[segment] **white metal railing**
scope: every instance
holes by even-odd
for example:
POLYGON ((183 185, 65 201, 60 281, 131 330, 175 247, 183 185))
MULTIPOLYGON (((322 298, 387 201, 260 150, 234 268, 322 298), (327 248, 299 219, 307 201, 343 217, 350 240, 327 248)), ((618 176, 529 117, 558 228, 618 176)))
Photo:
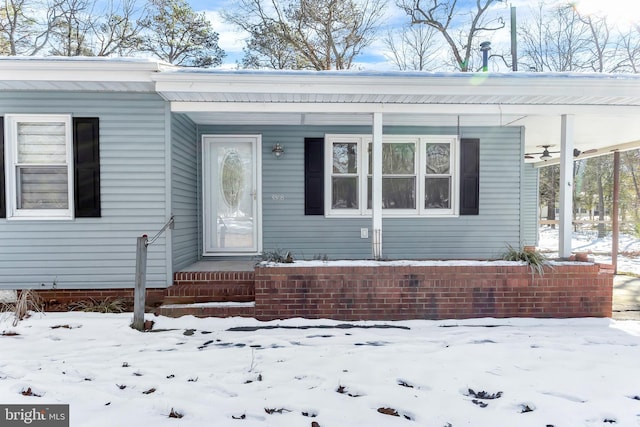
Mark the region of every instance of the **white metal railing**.
POLYGON ((173 229, 176 218, 172 215, 159 232, 149 240, 146 234, 137 238, 136 257, 135 287, 134 292, 134 315, 131 327, 142 332, 144 329, 145 296, 146 292, 146 276, 147 250, 148 246, 152 244, 169 228, 173 229))

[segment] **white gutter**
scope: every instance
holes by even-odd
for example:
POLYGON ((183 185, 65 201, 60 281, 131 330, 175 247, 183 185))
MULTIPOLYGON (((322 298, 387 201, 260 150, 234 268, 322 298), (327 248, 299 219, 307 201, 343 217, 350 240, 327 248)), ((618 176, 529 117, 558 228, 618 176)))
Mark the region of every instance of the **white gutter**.
POLYGON ((640 105, 625 106, 621 105, 570 105, 490 104, 465 104, 457 103, 453 104, 431 103, 358 103, 336 102, 225 102, 200 101, 171 101, 171 111, 184 113, 193 112, 241 113, 320 113, 324 112, 343 113, 371 113, 426 114, 462 115, 467 114, 481 115, 516 116, 536 115, 543 116, 556 116, 564 114, 596 115, 607 114, 636 117, 640 114, 640 105))
POLYGON ((98 82, 102 83, 117 82, 152 83, 151 74, 175 68, 169 64, 156 61, 144 60, 93 58, 80 57, 58 58, 31 58, 1 57, 0 62, 0 80, 7 82, 15 81, 48 82, 98 82))
POLYGON ((503 95, 511 97, 518 96, 536 97, 541 96, 568 97, 576 99, 592 99, 594 104, 599 99, 620 98, 622 104, 628 104, 625 99, 640 105, 640 76, 616 76, 608 75, 596 76, 532 74, 503 74, 499 75, 485 74, 420 75, 414 74, 406 76, 401 73, 375 75, 352 73, 320 73, 316 74, 304 73, 259 73, 183 72, 161 72, 153 76, 158 92, 260 93, 301 94, 369 94, 374 93, 380 95, 440 95, 474 97, 479 96, 491 98, 503 95))

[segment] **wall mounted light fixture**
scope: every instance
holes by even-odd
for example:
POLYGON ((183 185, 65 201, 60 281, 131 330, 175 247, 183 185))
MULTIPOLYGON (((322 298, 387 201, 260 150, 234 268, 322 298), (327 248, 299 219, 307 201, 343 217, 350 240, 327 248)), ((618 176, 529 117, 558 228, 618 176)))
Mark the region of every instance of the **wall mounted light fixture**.
POLYGON ((281 158, 284 154, 285 152, 284 148, 280 143, 276 143, 273 148, 272 151, 272 152, 276 158, 277 159, 281 158))

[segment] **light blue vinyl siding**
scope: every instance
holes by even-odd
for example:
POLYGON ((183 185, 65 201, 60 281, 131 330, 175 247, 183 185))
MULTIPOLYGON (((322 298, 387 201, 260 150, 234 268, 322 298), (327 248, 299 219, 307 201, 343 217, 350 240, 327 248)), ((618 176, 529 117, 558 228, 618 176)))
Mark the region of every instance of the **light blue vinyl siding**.
POLYGON ((198 182, 198 152, 199 146, 196 133, 196 126, 187 116, 179 114, 172 114, 172 212, 176 218, 172 236, 173 254, 173 268, 177 271, 197 261, 199 256, 199 221, 198 196, 199 187, 198 182))
MULTIPOLYGON (((58 92, 0 92, 0 115, 15 113, 38 114, 69 114, 79 117, 98 117, 100 121, 101 201, 102 218, 79 218, 69 221, 23 220, 0 219, 0 288, 50 288, 54 285, 59 288, 88 288, 133 287, 135 277, 136 238, 143 234, 154 235, 166 222, 168 183, 166 145, 166 104, 157 94, 80 93, 58 92)), ((168 281, 166 239, 164 235, 148 248, 147 285, 151 287, 165 287, 168 281)))
POLYGON ((522 215, 521 219, 522 223, 522 246, 528 245, 531 246, 538 244, 538 208, 539 204, 538 189, 538 174, 539 170, 535 168, 530 164, 526 164, 523 168, 524 179, 523 180, 523 196, 522 215))
MULTIPOLYGON (((465 216, 446 218, 383 218, 383 255, 390 259, 484 259, 498 257, 508 244, 517 247, 523 238, 521 228, 521 197, 535 201, 535 194, 521 191, 521 175, 530 180, 531 174, 522 174, 521 128, 469 127, 461 129, 461 137, 480 138, 480 214, 476 216, 465 216)), ((328 133, 371 133, 371 127, 352 126, 199 126, 199 134, 261 134, 263 139, 263 168, 262 175, 263 205, 263 246, 265 251, 280 249, 292 251, 297 258, 310 259, 318 255, 326 255, 333 259, 371 258, 371 238, 360 239, 360 228, 367 228, 371 231, 371 218, 331 218, 304 215, 304 137, 323 137, 328 133), (277 161, 270 151, 276 141, 285 147, 285 155, 277 161)), ((416 134, 457 135, 457 128, 409 127, 384 127, 384 134, 416 134)))

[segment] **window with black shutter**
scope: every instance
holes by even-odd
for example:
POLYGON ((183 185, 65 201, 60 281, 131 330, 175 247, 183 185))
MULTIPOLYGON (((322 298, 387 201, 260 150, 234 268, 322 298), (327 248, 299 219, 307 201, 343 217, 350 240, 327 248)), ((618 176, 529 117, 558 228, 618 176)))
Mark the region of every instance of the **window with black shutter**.
POLYGON ((101 217, 100 194, 100 164, 99 141, 99 118, 73 118, 74 137, 73 146, 74 152, 74 191, 75 213, 76 217, 101 217))
POLYGON ((324 215, 324 138, 305 138, 305 150, 304 154, 305 162, 305 215, 324 215))
POLYGON ((97 118, 72 118, 66 115, 7 114, 0 122, 0 197, 0 217, 22 218, 61 219, 80 217, 100 217, 99 122, 97 118), (6 170, 3 156, 12 167, 6 170))
POLYGON ((461 167, 460 176, 460 215, 479 215, 479 201, 480 141, 479 139, 467 139, 463 138, 460 145, 461 155, 460 163, 461 167))

